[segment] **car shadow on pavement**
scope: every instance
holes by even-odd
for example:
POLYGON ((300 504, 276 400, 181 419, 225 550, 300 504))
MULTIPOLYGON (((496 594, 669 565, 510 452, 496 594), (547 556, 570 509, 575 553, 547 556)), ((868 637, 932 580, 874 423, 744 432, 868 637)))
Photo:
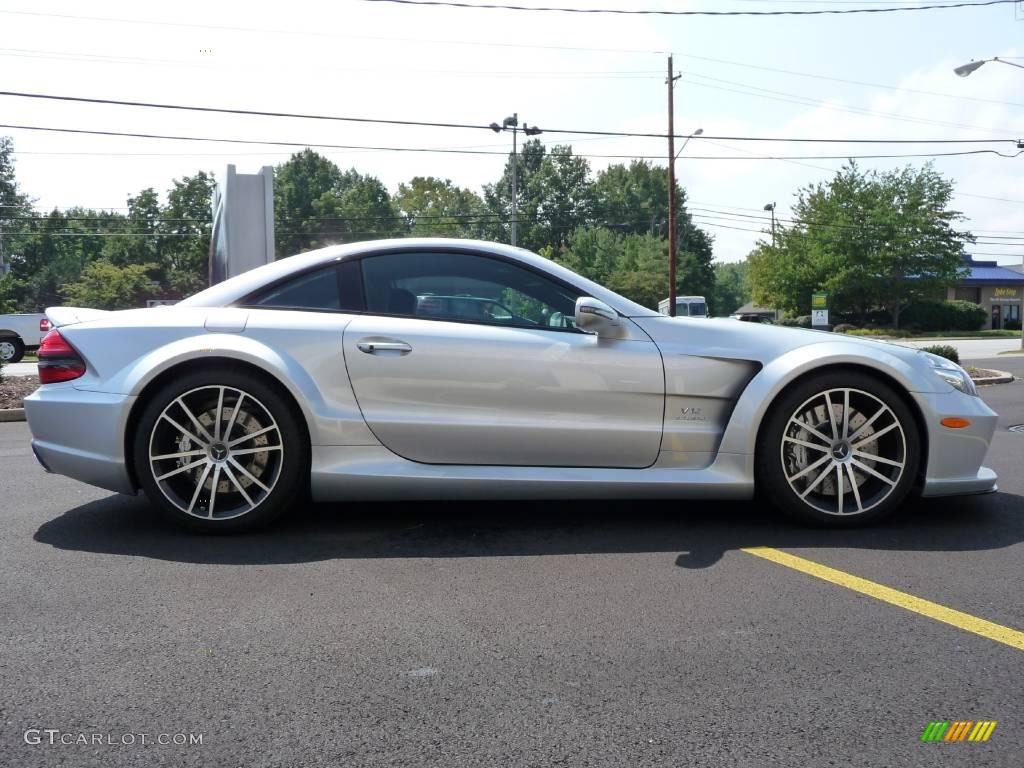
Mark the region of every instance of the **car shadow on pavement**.
POLYGON ((968 551, 998 549, 1024 541, 1024 497, 1000 492, 984 496, 910 501, 895 519, 874 527, 844 530, 806 528, 780 517, 758 502, 660 501, 433 502, 316 504, 294 509, 282 522, 258 532, 226 536, 205 536, 186 533, 157 517, 144 498, 115 495, 79 506, 40 526, 33 539, 59 549, 141 557, 195 564, 284 564, 350 558, 533 556, 596 553, 677 552, 676 565, 692 569, 714 566, 727 551, 751 546, 849 548, 902 551, 968 551))

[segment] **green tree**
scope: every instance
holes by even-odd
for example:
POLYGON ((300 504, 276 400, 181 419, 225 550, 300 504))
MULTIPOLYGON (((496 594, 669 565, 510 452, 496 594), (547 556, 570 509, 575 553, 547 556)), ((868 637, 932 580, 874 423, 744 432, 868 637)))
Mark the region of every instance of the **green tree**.
POLYGON ((212 173, 200 171, 193 175, 174 180, 168 194, 168 203, 162 210, 162 219, 160 224, 161 246, 159 252, 164 298, 180 298, 207 287, 210 241, 212 225, 211 201, 215 187, 215 179, 212 173))
POLYGON ((568 268, 600 284, 607 284, 609 277, 617 268, 624 255, 624 236, 604 227, 581 227, 574 232, 562 252, 557 255, 557 260, 568 268))
MULTIPOLYGON (((614 270, 607 279, 607 287, 648 308, 656 309, 661 299, 668 295, 668 255, 667 240, 650 234, 622 234, 623 252, 614 270)), ((680 287, 681 280, 677 280, 677 292, 683 293, 680 287)), ((680 269, 677 273, 677 278, 683 278, 683 273, 680 269)))
POLYGON ((295 154, 286 162, 276 167, 274 177, 275 236, 277 257, 288 256, 317 247, 318 235, 311 233, 318 227, 316 202, 324 195, 337 188, 341 180, 341 171, 333 162, 308 148, 295 154))
POLYGON ((87 264, 96 259, 110 246, 111 239, 106 233, 122 226, 124 217, 114 213, 73 208, 62 212, 55 210, 46 215, 32 214, 23 221, 16 252, 10 255, 12 286, 11 292, 17 303, 19 311, 34 312, 62 303, 61 285, 76 281, 87 264))
POLYGON ((0 314, 14 313, 17 309, 17 303, 14 297, 14 281, 13 276, 8 273, 0 277, 0 314))
POLYGON ((536 244, 549 245, 557 249, 567 242, 572 232, 590 222, 594 206, 593 185, 590 179, 590 166, 587 160, 574 155, 570 146, 555 145, 544 157, 536 174, 529 181, 531 200, 535 202, 536 219, 525 226, 527 241, 536 244))
POLYGON ((13 142, 10 137, 0 136, 0 264, 6 265, 0 271, 0 277, 9 277, 0 284, 0 301, 6 308, 4 312, 14 311, 18 301, 18 286, 13 275, 7 276, 3 274, 6 268, 17 261, 17 254, 23 246, 23 232, 26 228, 24 220, 32 215, 31 204, 27 197, 21 192, 16 179, 13 142))
POLYGON ((751 300, 751 293, 748 266, 746 262, 713 263, 715 286, 709 298, 711 312, 716 315, 725 315, 731 313, 751 300))
MULTIPOLYGON (((537 221, 540 202, 534 179, 540 171, 546 152, 544 144, 539 139, 530 139, 523 143, 518 152, 517 173, 518 232, 517 245, 537 251, 548 243, 543 242, 543 232, 539 241, 534 239, 533 225, 537 221)), ((487 227, 487 238, 503 242, 510 242, 511 232, 512 205, 511 186, 513 167, 512 156, 510 152, 501 177, 496 183, 484 185, 484 200, 490 212, 497 219, 487 227)))
POLYGON ((776 246, 760 241, 748 259, 754 299, 761 305, 778 307, 797 314, 809 311, 811 293, 819 289, 829 292, 831 308, 838 314, 853 314, 863 323, 871 309, 887 308, 897 326, 902 308, 912 301, 931 297, 956 281, 962 265, 961 253, 973 236, 954 227, 964 216, 949 208, 953 185, 930 166, 883 172, 864 172, 852 161, 827 182, 806 187, 799 192, 792 226, 777 228, 776 246))
POLYGON ((312 228, 317 234, 315 242, 320 246, 330 244, 391 237, 404 234, 400 217, 385 186, 376 178, 351 169, 342 173, 334 187, 321 195, 313 204, 316 218, 312 228))
MULTIPOLYGON (((655 235, 668 238, 668 184, 666 168, 643 161, 632 161, 629 166, 614 164, 599 172, 594 183, 594 217, 596 222, 622 233, 655 235)), ((711 296, 715 282, 712 264, 712 237, 694 223, 686 205, 686 190, 676 187, 677 211, 677 290, 682 294, 711 296)), ((661 278, 665 286, 662 298, 667 296, 667 267, 661 278)))
POLYGON ((335 243, 394 236, 402 233, 400 218, 384 185, 376 178, 352 170, 342 172, 332 161, 307 148, 276 168, 274 184, 276 253, 281 257, 335 243))
POLYGON ((157 268, 156 265, 129 264, 125 266, 117 266, 105 260, 98 260, 86 267, 78 281, 63 286, 63 293, 72 305, 111 310, 125 309, 144 306, 147 298, 152 298, 159 289, 159 284, 149 276, 149 272, 157 268))
MULTIPOLYGON (((557 260, 569 268, 645 306, 655 309, 668 292, 668 247, 666 239, 650 234, 618 233, 605 228, 580 228, 575 231, 566 246, 557 256, 557 260)), ((701 271, 694 255, 684 251, 680 256, 677 272, 677 294, 691 294, 708 295, 693 277, 701 271)))
POLYGON ((468 238, 483 237, 487 221, 487 209, 481 198, 469 189, 456 186, 448 179, 416 176, 407 183, 400 183, 394 204, 403 220, 409 235, 417 237, 430 237, 434 236, 468 238))
POLYGON ((103 250, 103 258, 117 266, 159 263, 163 241, 160 236, 162 212, 158 193, 152 187, 141 191, 138 195, 128 198, 128 215, 119 222, 120 226, 111 226, 103 228, 109 237, 103 250))
POLYGON ((629 166, 614 163, 598 173, 594 182, 594 216, 597 224, 622 232, 638 234, 667 235, 668 207, 668 189, 666 169, 643 160, 631 162, 629 166))

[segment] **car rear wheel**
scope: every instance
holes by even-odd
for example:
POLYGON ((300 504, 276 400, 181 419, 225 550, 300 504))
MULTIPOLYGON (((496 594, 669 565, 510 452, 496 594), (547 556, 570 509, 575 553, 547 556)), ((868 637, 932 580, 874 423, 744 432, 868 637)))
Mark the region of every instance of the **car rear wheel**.
POLYGON ((308 441, 298 425, 299 417, 275 388, 250 375, 229 369, 188 374, 161 388, 147 403, 139 424, 133 453, 137 477, 150 501, 168 518, 193 530, 208 532, 245 530, 264 525, 280 516, 294 499, 301 498, 308 479, 308 441))
POLYGON ((878 520, 893 513, 912 490, 920 462, 920 436, 911 410, 891 387, 864 373, 848 371, 830 373, 800 382, 772 405, 772 412, 759 443, 757 459, 757 484, 783 512, 804 521, 836 527, 850 526, 878 520))
POLYGON ((0 360, 4 363, 15 363, 20 362, 23 358, 25 350, 24 344, 20 339, 11 337, 0 339, 0 360))

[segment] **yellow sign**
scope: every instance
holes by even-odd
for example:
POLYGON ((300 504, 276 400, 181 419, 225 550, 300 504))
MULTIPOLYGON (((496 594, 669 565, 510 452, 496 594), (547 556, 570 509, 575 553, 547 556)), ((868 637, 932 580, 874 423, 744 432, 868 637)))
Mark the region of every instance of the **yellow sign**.
POLYGON ((997 298, 1001 298, 1018 297, 1020 292, 1018 288, 1000 287, 996 287, 993 294, 997 298))
POLYGON ((812 293, 811 309, 828 309, 828 295, 825 293, 812 293))

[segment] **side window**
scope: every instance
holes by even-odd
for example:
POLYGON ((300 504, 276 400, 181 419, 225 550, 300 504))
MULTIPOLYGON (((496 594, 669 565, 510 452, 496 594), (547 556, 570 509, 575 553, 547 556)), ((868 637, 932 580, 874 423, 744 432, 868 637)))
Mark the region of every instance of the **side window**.
POLYGON ((574 329, 576 293, 536 273, 501 260, 478 255, 440 252, 414 252, 365 257, 361 262, 367 311, 372 313, 489 324, 557 329, 574 329))
POLYGON ((359 264, 355 261, 347 261, 307 273, 278 285, 257 296, 250 304, 256 306, 305 310, 361 311, 363 306, 359 264))

